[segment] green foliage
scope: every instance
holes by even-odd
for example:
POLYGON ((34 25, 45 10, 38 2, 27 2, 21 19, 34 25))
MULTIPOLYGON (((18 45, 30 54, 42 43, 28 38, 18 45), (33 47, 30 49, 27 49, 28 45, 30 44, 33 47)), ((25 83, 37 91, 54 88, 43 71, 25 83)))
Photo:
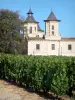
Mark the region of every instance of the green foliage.
MULTIPOLYGON (((69 87, 68 82, 69 81, 67 75, 67 67, 66 63, 67 59, 66 60, 67 57, 62 57, 58 59, 57 58, 56 65, 56 73, 54 73, 54 75, 52 83, 51 90, 54 90, 55 93, 58 94, 62 95, 63 93, 63 95, 68 92, 69 87)), ((70 58, 68 58, 68 59, 69 59, 70 58)))
POLYGON ((21 21, 20 16, 18 12, 14 12, 9 10, 3 9, 1 9, 0 12, 0 52, 4 53, 17 54, 23 54, 24 51, 26 51, 27 42, 28 41, 24 40, 24 37, 21 36, 20 32, 22 20, 21 21))
POLYGON ((0 78, 7 79, 11 81, 13 81, 17 83, 18 84, 31 88, 35 91, 37 90, 38 91, 42 91, 40 90, 47 92, 51 91, 58 95, 61 95, 68 94, 70 90, 70 88, 74 89, 75 85, 75 71, 74 73, 75 67, 75 57, 55 57, 49 56, 51 57, 45 56, 26 56, 16 55, 18 56, 5 54, 0 54, 0 78))

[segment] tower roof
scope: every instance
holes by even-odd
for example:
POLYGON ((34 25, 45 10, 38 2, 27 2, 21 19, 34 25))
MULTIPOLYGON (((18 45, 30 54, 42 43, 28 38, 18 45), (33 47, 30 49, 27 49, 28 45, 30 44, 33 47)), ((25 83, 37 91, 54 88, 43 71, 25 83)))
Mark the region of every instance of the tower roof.
POLYGON ((28 16, 25 21, 26 22, 34 23, 38 23, 35 19, 32 14, 33 14, 32 10, 30 8, 27 14, 28 14, 28 16))
POLYGON ((28 16, 25 21, 26 22, 34 23, 38 23, 34 18, 33 16, 28 16))
POLYGON ((47 19, 48 20, 43 20, 46 21, 61 21, 57 19, 53 12, 51 12, 47 19))
POLYGON ((27 14, 33 14, 32 10, 30 8, 27 14))
POLYGON ((40 31, 44 32, 40 27, 38 24, 38 31, 40 31))

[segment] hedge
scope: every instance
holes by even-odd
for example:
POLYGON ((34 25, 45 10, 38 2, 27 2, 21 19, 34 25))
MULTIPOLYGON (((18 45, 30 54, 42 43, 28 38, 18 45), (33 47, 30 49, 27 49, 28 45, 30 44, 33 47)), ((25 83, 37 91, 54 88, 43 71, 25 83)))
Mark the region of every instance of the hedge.
POLYGON ((16 82, 17 84, 22 85, 29 88, 33 89, 35 91, 42 91, 40 90, 47 92, 51 91, 52 92, 53 92, 58 95, 63 95, 68 94, 70 95, 75 86, 75 57, 65 57, 57 56, 59 57, 55 56, 30 56, 16 55, 4 54, 0 54, 0 78, 2 79, 6 79, 10 81, 16 82))

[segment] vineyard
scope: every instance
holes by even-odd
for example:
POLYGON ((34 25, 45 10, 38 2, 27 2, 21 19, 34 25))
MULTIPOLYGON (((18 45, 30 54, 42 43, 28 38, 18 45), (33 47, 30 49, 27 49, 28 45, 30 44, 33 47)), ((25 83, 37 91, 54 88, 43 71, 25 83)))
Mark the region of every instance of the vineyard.
POLYGON ((4 54, 0 54, 0 79, 8 79, 6 80, 11 81, 17 83, 19 85, 21 85, 31 89, 34 91, 35 91, 52 92, 57 95, 67 95, 72 96, 72 92, 75 88, 75 57, 65 57, 57 56, 59 57, 55 56, 30 56, 16 55, 4 54))

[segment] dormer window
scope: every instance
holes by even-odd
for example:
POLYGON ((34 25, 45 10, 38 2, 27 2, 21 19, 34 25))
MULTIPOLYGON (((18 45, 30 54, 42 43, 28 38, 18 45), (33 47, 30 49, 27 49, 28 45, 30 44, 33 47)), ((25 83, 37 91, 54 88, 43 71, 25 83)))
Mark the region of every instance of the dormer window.
POLYGON ((54 25, 52 25, 52 30, 54 30, 54 25))
POLYGON ((32 33, 32 27, 30 27, 30 33, 32 33))

